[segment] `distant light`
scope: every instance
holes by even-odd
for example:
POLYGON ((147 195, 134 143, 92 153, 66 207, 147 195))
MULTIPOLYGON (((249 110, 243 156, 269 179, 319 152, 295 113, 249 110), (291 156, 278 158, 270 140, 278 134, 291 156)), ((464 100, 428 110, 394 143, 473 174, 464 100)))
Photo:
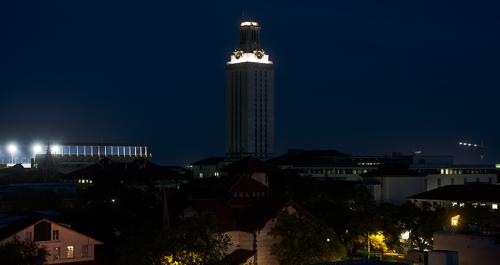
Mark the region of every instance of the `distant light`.
POLYGON ((113 203, 117 202, 116 201, 116 199, 112 198, 111 201, 113 203))
POLYGON ((330 238, 328 238, 327 237, 326 242, 330 242, 330 238))
POLYGON ((42 146, 39 144, 34 144, 32 148, 35 155, 38 154, 40 154, 42 151, 42 146))
POLYGON ((499 169, 500 169, 500 164, 496 164, 496 168, 499 169))
POLYGON ((12 155, 16 153, 18 149, 17 145, 13 144, 9 144, 7 147, 7 151, 12 155))
POLYGON ((498 208, 498 204, 492 204, 492 209, 497 210, 498 208))

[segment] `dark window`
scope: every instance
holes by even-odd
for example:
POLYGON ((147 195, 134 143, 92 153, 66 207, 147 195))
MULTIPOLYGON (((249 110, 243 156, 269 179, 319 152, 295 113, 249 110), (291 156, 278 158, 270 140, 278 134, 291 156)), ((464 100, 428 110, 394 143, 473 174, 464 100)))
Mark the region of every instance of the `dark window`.
POLYGON ((83 245, 82 248, 82 257, 88 257, 88 245, 83 245))
POLYGON ((43 221, 34 225, 34 242, 43 241, 50 241, 51 239, 51 223, 44 221, 43 221))
POLYGON ((53 230, 52 233, 52 240, 59 240, 59 230, 53 230))

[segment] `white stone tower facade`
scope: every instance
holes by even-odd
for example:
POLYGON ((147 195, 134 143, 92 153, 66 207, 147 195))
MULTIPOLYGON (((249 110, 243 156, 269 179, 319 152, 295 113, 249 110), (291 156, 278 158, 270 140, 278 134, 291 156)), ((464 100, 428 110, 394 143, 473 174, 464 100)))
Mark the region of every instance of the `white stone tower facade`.
POLYGON ((242 22, 240 26, 240 44, 238 49, 234 51, 225 68, 225 133, 226 155, 231 158, 240 158, 248 156, 252 156, 262 159, 270 158, 274 151, 274 69, 273 62, 269 60, 269 56, 260 48, 260 25, 256 22, 242 22))

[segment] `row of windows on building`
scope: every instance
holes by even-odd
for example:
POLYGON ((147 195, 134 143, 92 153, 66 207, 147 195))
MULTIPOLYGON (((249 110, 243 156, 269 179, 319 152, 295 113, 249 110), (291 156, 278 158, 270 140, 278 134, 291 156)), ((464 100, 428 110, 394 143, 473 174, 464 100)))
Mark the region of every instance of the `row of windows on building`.
POLYGON ((306 168, 302 170, 303 173, 308 174, 319 174, 327 176, 330 175, 336 175, 355 174, 360 174, 367 173, 369 169, 363 169, 343 168, 328 169, 322 168, 306 168))
MULTIPOLYGON (((476 179, 470 178, 471 179, 465 178, 463 180, 464 185, 470 182, 474 182, 478 183, 481 182, 480 178, 474 178, 476 179)), ((441 178, 437 178, 437 186, 440 187, 442 186, 442 182, 441 178)), ((451 177, 453 178, 450 178, 450 184, 453 185, 455 184, 455 178, 451 177)), ((488 184, 492 184, 493 183, 493 179, 491 178, 492 177, 488 178, 488 184)))
MULTIPOLYGON (((66 251, 64 257, 67 259, 72 259, 76 257, 81 257, 81 258, 88 257, 89 253, 88 252, 88 245, 82 245, 80 249, 80 255, 78 256, 75 255, 75 248, 73 245, 70 245, 66 246, 66 251)), ((59 247, 54 247, 51 254, 53 260, 57 260, 61 259, 61 248, 59 247)))
POLYGON ((442 168, 444 169, 440 169, 440 174, 447 175, 474 174, 482 174, 495 173, 495 171, 490 169, 454 169, 442 168))
POLYGON ((26 240, 31 241, 37 242, 40 241, 48 241, 52 240, 53 241, 60 240, 60 234, 59 230, 52 230, 52 235, 51 237, 39 232, 40 231, 35 230, 35 235, 36 235, 33 239, 33 233, 30 231, 26 232, 26 240))
POLYGON ((92 184, 93 182, 92 180, 88 179, 79 179, 78 182, 80 184, 92 184))
POLYGON ((266 196, 266 193, 264 192, 234 192, 233 195, 234 198, 261 198, 266 196))

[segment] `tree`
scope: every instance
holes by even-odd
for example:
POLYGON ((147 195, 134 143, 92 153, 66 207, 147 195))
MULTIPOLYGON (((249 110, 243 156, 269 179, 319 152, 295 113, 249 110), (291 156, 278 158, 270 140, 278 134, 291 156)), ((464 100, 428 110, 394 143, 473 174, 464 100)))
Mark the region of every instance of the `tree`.
POLYGON ((17 238, 15 238, 1 245, 0 246, 0 264, 5 265, 40 265, 45 264, 48 254, 46 248, 40 247, 35 243, 31 241, 21 241, 17 238))
POLYGON ((171 228, 158 230, 150 228, 146 226, 135 231, 131 231, 124 235, 118 251, 118 264, 131 265, 208 265, 217 264, 224 257, 230 241, 228 236, 218 231, 216 227, 214 218, 206 215, 200 215, 187 218, 183 218, 174 223, 171 228))
POLYGON ((435 209, 436 210, 431 209, 430 205, 425 204, 420 206, 415 205, 411 203, 407 203, 402 206, 401 212, 404 229, 410 231, 410 235, 409 239, 411 244, 411 248, 421 250, 432 249, 433 239, 433 234, 437 231, 441 230, 446 223, 448 214, 446 210, 441 208, 435 209))
POLYGON ((285 265, 295 265, 310 264, 333 261, 337 260, 345 256, 345 251, 333 229, 317 222, 308 217, 295 214, 289 214, 283 211, 278 217, 275 225, 270 232, 272 236, 279 239, 278 243, 274 244, 271 250, 273 255, 278 257, 280 264, 285 265))

